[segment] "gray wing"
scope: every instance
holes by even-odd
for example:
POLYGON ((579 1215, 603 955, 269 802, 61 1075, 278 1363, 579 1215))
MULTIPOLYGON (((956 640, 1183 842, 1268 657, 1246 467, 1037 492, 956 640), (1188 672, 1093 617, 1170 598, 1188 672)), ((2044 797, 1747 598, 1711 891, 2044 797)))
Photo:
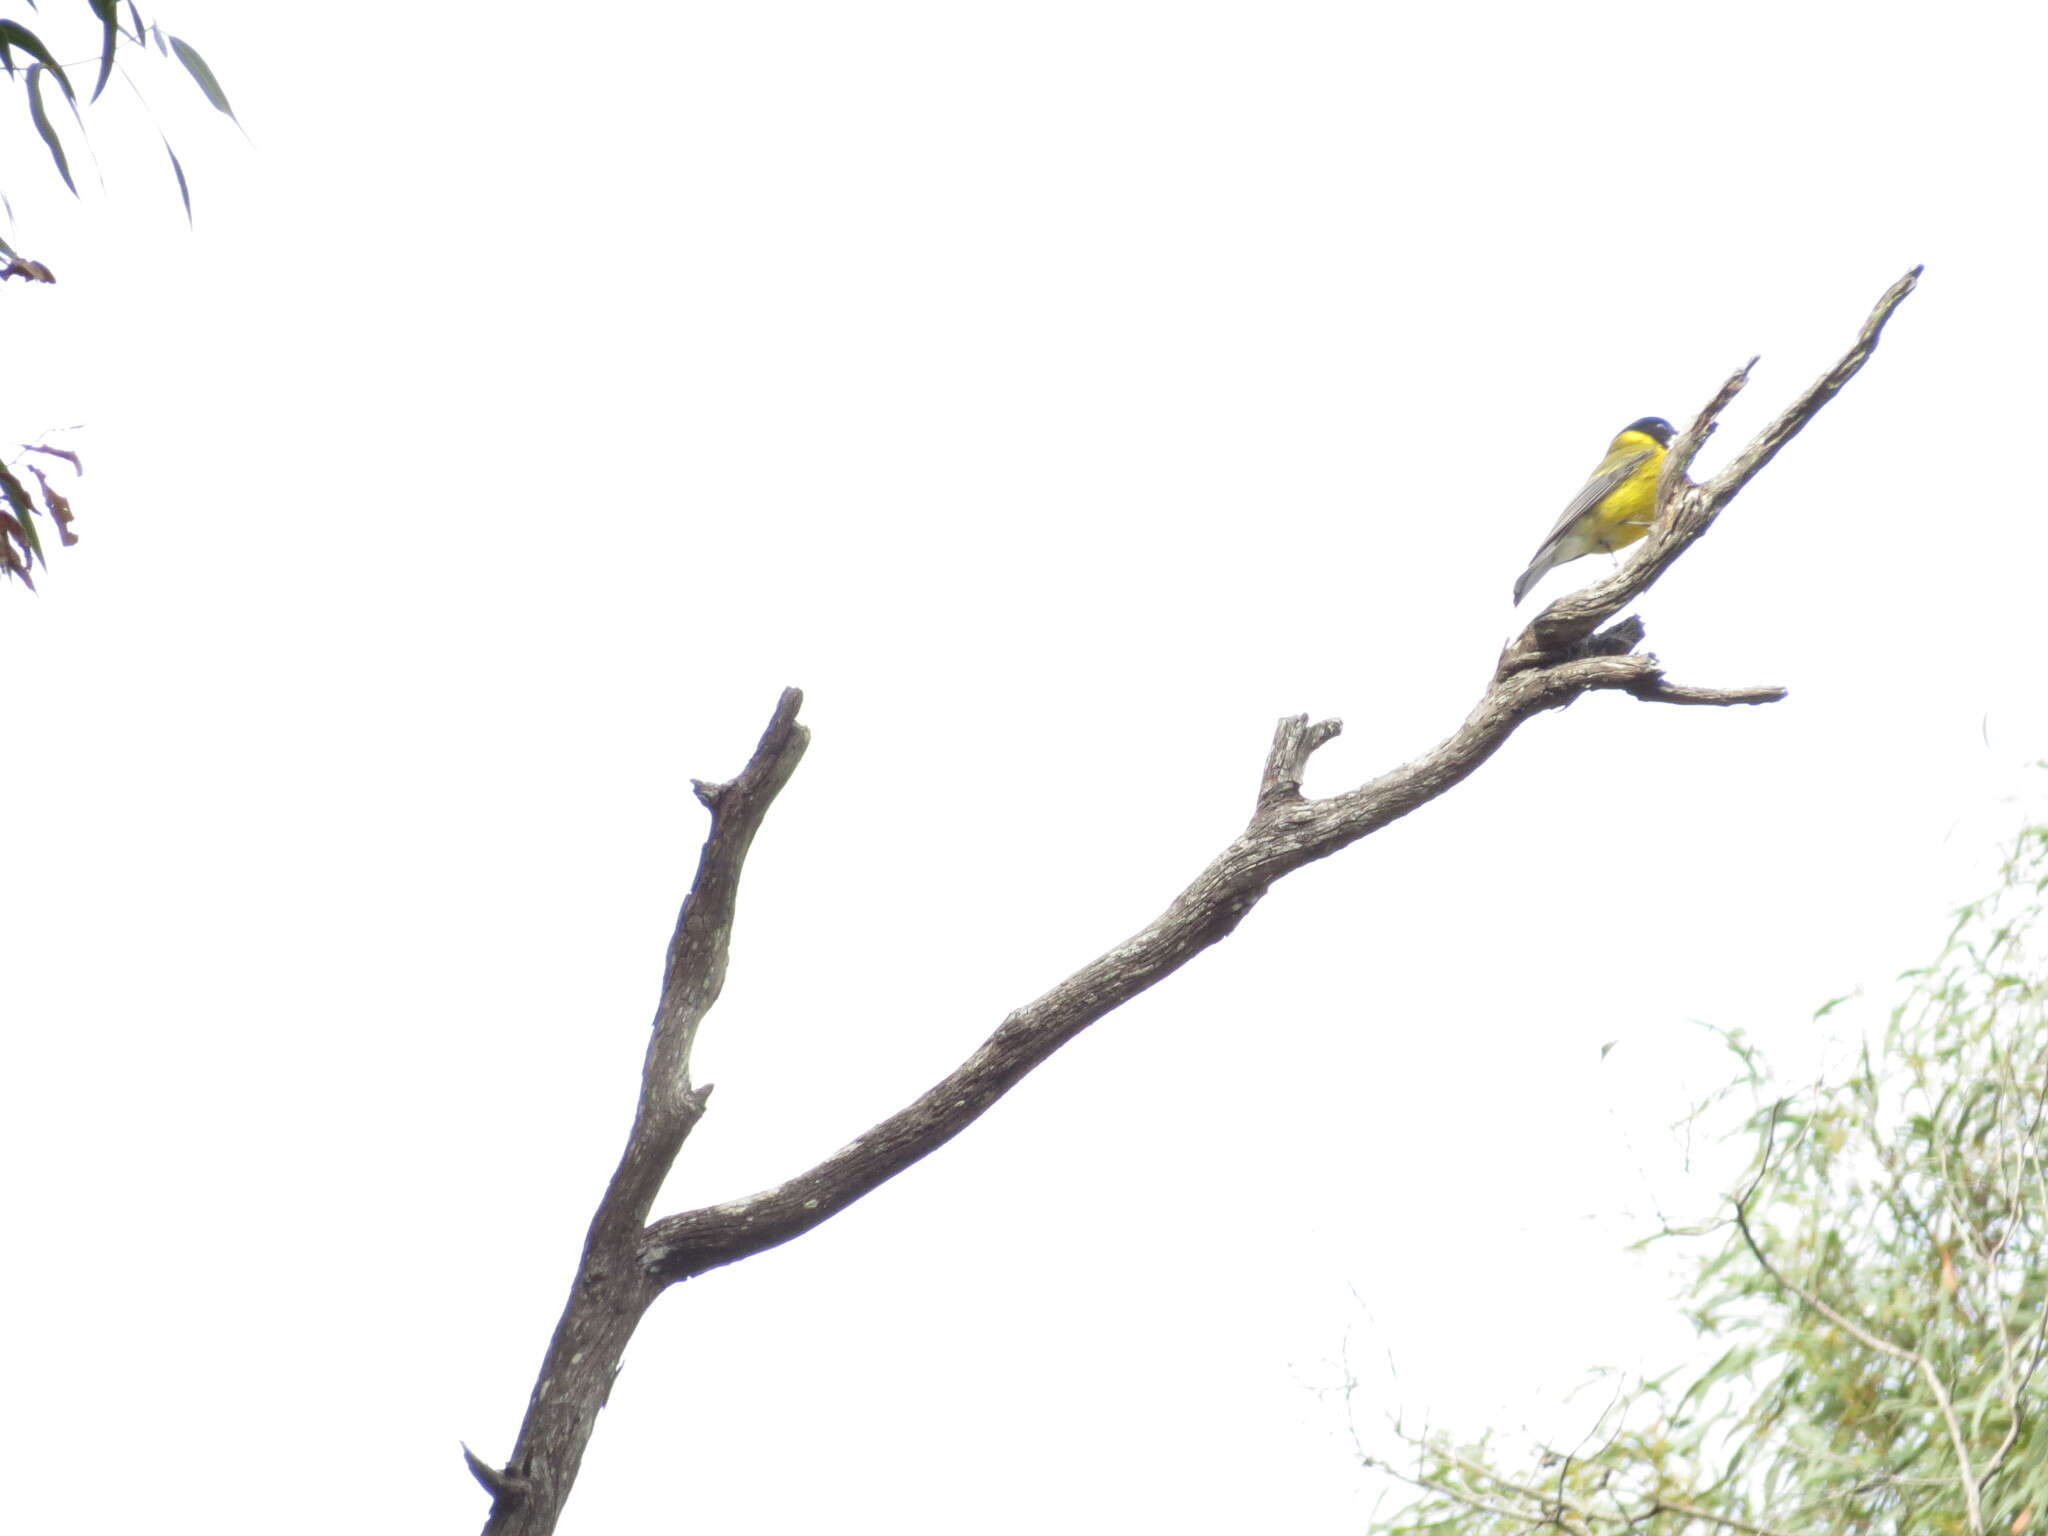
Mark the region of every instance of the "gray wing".
POLYGON ((1650 450, 1645 449, 1632 454, 1604 473, 1598 473, 1583 486, 1564 511, 1539 548, 1538 559, 1552 550, 1575 523, 1642 466, 1650 456, 1650 450))
POLYGON ((1519 603, 1539 578, 1556 565, 1562 563, 1561 546, 1575 524, 1647 461, 1652 450, 1644 449, 1596 472, 1572 499, 1540 546, 1527 569, 1515 584, 1515 602, 1519 603))

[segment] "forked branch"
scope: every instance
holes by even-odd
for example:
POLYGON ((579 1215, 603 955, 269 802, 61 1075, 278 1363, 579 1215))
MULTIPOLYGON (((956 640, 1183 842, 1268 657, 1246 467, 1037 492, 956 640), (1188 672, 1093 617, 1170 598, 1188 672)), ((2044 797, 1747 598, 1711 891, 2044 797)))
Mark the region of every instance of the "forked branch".
POLYGON ((1661 472, 1655 521, 1636 554, 1610 577, 1559 598, 1538 614, 1504 653, 1499 668, 1504 673, 1545 664, 1546 660, 1597 639, 1595 631, 1644 593, 1710 527, 1733 498, 1812 419, 1868 361, 1895 309, 1913 292, 1923 269, 1917 266, 1892 285, 1873 308, 1851 349, 1778 415, 1718 474, 1699 484, 1689 479, 1689 468, 1723 412, 1747 384, 1755 357, 1731 374, 1701 411, 1672 443, 1661 472))
POLYGON ((1279 878, 1348 846, 1445 793, 1484 763, 1524 721, 1596 691, 1620 692, 1648 702, 1719 705, 1771 702, 1784 695, 1777 687, 1704 688, 1668 682, 1656 657, 1635 652, 1644 630, 1635 618, 1599 630, 1710 525, 1720 506, 1862 365, 1892 309, 1912 289, 1915 273, 1887 294, 1851 352, 1715 481, 1693 486, 1683 469, 1748 372, 1737 372, 1673 448, 1660 493, 1661 518, 1642 555, 1606 582, 1554 602, 1513 642, 1468 718, 1438 747, 1366 784, 1320 800, 1301 789, 1310 757, 1342 729, 1336 720, 1282 719, 1260 775, 1250 822, 1152 922, 1008 1016, 964 1063, 930 1090, 811 1169, 745 1198, 647 1221, 652 1202, 689 1132, 704 1112, 709 1089, 693 1086, 688 1062, 697 1027, 722 989, 741 865, 768 807, 794 770, 808 738, 796 720, 801 694, 786 690, 748 766, 729 784, 695 787, 713 822, 671 945, 632 1133, 592 1223, 571 1295, 542 1367, 511 1459, 499 1470, 470 1457, 471 1469, 494 1499, 486 1536, 544 1536, 553 1530, 627 1343, 646 1308, 665 1287, 784 1243, 822 1223, 955 1137, 1059 1047, 1232 932, 1279 878))

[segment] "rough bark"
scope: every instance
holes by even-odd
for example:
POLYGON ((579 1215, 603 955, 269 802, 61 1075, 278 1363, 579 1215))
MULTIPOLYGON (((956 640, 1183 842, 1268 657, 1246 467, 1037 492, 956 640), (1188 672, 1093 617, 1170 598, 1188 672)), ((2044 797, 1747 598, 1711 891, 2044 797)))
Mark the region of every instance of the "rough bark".
POLYGON ((713 822, 673 940, 628 1145, 590 1226, 572 1292, 541 1369, 512 1457, 500 1470, 465 1451, 471 1470, 494 1498, 485 1536, 545 1536, 554 1529, 628 1341, 646 1309, 667 1286, 781 1244, 815 1227, 956 1136, 1062 1044, 1228 935, 1279 878, 1363 838, 1446 792, 1483 764, 1524 721, 1596 691, 1622 692, 1647 702, 1716 706, 1773 702, 1785 696, 1778 687, 1707 688, 1670 682, 1656 657, 1636 652, 1645 632, 1638 618, 1609 623, 1710 526, 1731 499, 1866 362, 1892 312, 1917 283, 1917 267, 1882 297, 1851 350, 1713 479, 1695 484, 1687 471, 1719 415, 1747 382, 1749 367, 1736 371, 1672 446, 1660 483, 1657 522, 1635 556, 1611 577, 1552 602, 1504 649, 1493 679, 1465 721, 1440 746, 1368 783, 1322 800, 1305 798, 1300 787, 1309 756, 1339 733, 1340 722, 1293 716, 1278 722, 1248 826, 1147 926, 1005 1018, 973 1055, 933 1088, 808 1171, 746 1198, 647 1221, 653 1200, 709 1094, 691 1084, 688 1061, 697 1026, 722 990, 741 865, 769 806, 800 760, 808 735, 795 721, 802 695, 787 689, 747 767, 730 784, 694 786, 713 822))
POLYGON ((712 824, 670 945, 663 990, 644 1064, 640 1096, 624 1153, 592 1220, 566 1308, 549 1345, 511 1458, 498 1470, 465 1449, 468 1466, 494 1498, 485 1530, 491 1536, 541 1536, 554 1530, 629 1341, 646 1309, 665 1284, 639 1261, 638 1247, 652 1202, 688 1134, 704 1113, 710 1091, 692 1085, 688 1058, 698 1025, 722 992, 743 862, 768 809, 800 760, 810 738, 796 719, 802 694, 788 688, 746 767, 728 784, 693 783, 696 796, 711 812, 712 824))

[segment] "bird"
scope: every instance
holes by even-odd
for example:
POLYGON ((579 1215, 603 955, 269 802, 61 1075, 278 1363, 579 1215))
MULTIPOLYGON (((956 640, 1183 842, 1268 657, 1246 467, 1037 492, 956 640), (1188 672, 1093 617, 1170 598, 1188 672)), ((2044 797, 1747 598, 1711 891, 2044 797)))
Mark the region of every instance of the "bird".
POLYGON ((1655 515, 1656 488, 1662 463, 1675 433, 1671 424, 1660 417, 1643 417, 1629 424, 1611 441, 1606 454, 1548 534, 1527 568, 1514 584, 1514 601, 1517 606, 1541 577, 1555 567, 1594 552, 1617 550, 1645 536, 1655 515))

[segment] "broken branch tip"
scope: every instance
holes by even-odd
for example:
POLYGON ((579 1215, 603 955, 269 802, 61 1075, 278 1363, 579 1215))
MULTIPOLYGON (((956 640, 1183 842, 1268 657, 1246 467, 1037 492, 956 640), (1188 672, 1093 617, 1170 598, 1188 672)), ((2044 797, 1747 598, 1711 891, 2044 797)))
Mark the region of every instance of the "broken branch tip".
POLYGON ((530 1486, 526 1480, 491 1466, 480 1458, 464 1443, 459 1442, 467 1468, 479 1483, 494 1500, 523 1498, 530 1486))

